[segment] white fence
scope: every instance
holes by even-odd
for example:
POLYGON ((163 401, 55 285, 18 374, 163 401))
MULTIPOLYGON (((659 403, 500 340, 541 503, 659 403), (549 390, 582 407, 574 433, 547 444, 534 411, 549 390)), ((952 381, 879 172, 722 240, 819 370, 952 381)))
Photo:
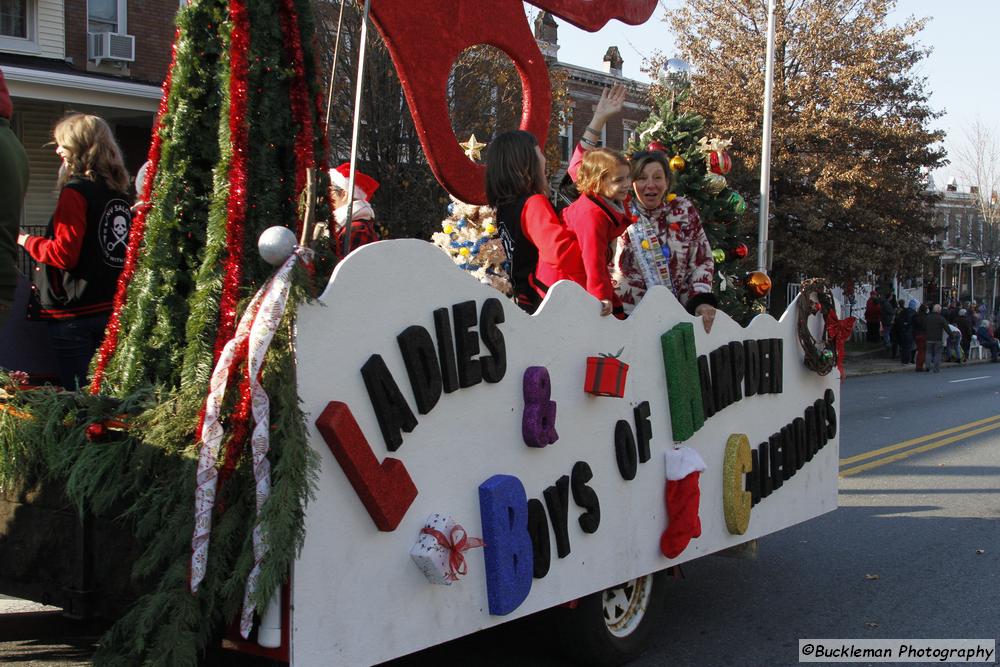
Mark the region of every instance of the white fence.
MULTIPOLYGON (((852 334, 852 339, 856 341, 864 340, 866 331, 866 325, 864 321, 864 314, 866 303, 874 287, 870 284, 856 285, 852 295, 847 295, 841 287, 836 286, 831 289, 837 309, 838 315, 841 319, 855 316, 856 320, 852 334)), ((896 295, 896 301, 902 299, 906 304, 912 299, 922 304, 924 293, 923 286, 913 288, 899 288, 896 295)), ((790 303, 798 294, 801 288, 801 283, 789 283, 786 287, 787 302, 790 303)))

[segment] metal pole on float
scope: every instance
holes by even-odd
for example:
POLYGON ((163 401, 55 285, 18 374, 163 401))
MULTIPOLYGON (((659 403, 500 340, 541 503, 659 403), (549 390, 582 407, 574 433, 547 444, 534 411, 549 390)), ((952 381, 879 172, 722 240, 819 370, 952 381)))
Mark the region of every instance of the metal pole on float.
POLYGON ((339 15, 337 25, 337 34, 335 42, 330 78, 328 86, 328 96, 324 127, 328 130, 330 121, 336 77, 337 66, 339 58, 340 42, 343 21, 344 9, 347 0, 341 0, 339 15))
POLYGON ((761 156, 760 199, 758 229, 758 246, 757 250, 758 270, 766 274, 768 270, 767 254, 771 155, 773 72, 774 68, 776 0, 769 0, 768 7, 767 45, 766 60, 762 143, 761 156))
POLYGON ((359 136, 363 77, 366 58, 367 37, 371 0, 365 0, 363 12, 361 19, 360 44, 354 111, 348 185, 348 199, 345 220, 343 251, 344 257, 350 252, 351 240, 351 227, 354 199, 354 188, 359 136))

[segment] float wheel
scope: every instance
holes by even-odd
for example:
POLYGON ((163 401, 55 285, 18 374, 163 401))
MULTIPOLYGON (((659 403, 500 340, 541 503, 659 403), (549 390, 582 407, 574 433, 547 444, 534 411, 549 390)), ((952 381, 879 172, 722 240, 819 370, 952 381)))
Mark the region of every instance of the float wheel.
POLYGON ((625 582, 617 586, 594 593, 579 600, 575 608, 559 608, 553 611, 553 621, 563 651, 580 664, 607 666, 620 665, 635 659, 646 649, 650 635, 659 623, 663 609, 670 577, 669 571, 665 570, 625 582))

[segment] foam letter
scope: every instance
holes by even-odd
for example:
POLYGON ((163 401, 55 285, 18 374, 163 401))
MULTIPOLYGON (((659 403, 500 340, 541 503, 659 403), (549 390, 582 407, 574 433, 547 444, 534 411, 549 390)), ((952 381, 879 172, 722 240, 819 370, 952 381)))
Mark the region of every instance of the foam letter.
POLYGON ((678 442, 685 441, 704 425, 704 413, 702 402, 697 357, 694 340, 694 331, 692 323, 680 323, 661 336, 661 345, 667 381, 669 406, 673 439, 678 442))
POLYGON ((389 451, 396 451, 403 442, 400 430, 410 433, 417 425, 417 420, 380 355, 374 353, 363 366, 361 372, 384 440, 389 451))
POLYGON ((713 350, 710 354, 712 382, 714 391, 714 398, 717 411, 721 411, 733 403, 732 371, 729 346, 725 345, 713 350))
POLYGON ((705 355, 700 355, 697 360, 699 377, 701 388, 702 405, 705 419, 712 417, 716 412, 714 393, 710 371, 708 357, 705 355))
POLYGON ((724 480, 723 498, 724 504, 724 514, 727 530, 732 534, 742 535, 746 532, 749 523, 752 504, 752 495, 744 490, 744 473, 752 472, 752 458, 748 438, 743 434, 734 434, 728 438, 723 462, 724 480))
POLYGON ((393 531, 399 524, 418 492, 404 464, 399 459, 387 458, 379 463, 347 405, 341 402, 329 402, 315 423, 326 444, 337 460, 356 493, 380 531, 393 531))
POLYGON ((828 439, 833 439, 837 433, 837 418, 836 411, 834 407, 835 395, 833 389, 827 389, 824 394, 824 400, 826 404, 826 434, 828 439))
POLYGON ((544 578, 550 569, 551 551, 548 520, 542 502, 537 499, 528 499, 528 529, 532 544, 533 560, 533 577, 537 579, 544 578))
POLYGON ((445 393, 451 393, 459 389, 457 366, 449 312, 447 308, 439 308, 433 311, 443 387, 445 393))
POLYGON ((556 418, 556 403, 550 400, 551 392, 551 383, 549 374, 546 368, 541 366, 533 366, 527 368, 524 373, 522 389, 525 403, 522 418, 522 436, 525 443, 532 447, 542 447, 555 443, 558 439, 558 434, 555 428, 556 418))
POLYGON ((427 330, 419 325, 412 325, 398 335, 397 339, 408 375, 419 414, 428 414, 437 403, 442 393, 442 383, 440 369, 433 341, 427 330))
POLYGON ((456 354, 458 369, 459 386, 465 388, 479 384, 482 380, 482 372, 481 363, 477 356, 480 351, 478 333, 469 330, 477 324, 477 318, 476 305, 474 301, 466 301, 453 305, 452 310, 455 336, 456 354))
POLYGON ((650 420, 650 407, 648 401, 644 401, 633 409, 638 449, 638 458, 640 463, 644 463, 650 460, 651 456, 650 447, 652 436, 652 432, 650 420))
POLYGON ((593 477, 590 465, 583 461, 579 461, 574 464, 571 474, 571 485, 574 502, 581 508, 586 510, 578 519, 581 529, 586 533, 591 534, 596 532, 599 526, 601 517, 599 500, 595 491, 587 484, 593 477))
POLYGON ((498 474, 491 477, 479 486, 480 509, 483 535, 488 604, 491 615, 505 615, 517 609, 530 592, 534 568, 533 561, 533 547, 527 527, 528 519, 527 498, 521 481, 516 477, 498 474))
POLYGON ((496 383, 503 379, 506 372, 506 351, 504 337, 497 325, 505 321, 503 307, 499 299, 489 298, 483 304, 481 308, 479 325, 481 339, 491 356, 483 356, 480 360, 483 379, 489 383, 496 383))
POLYGON ((756 395, 760 381, 760 364, 759 349, 756 340, 743 340, 744 352, 744 365, 745 369, 744 382, 744 395, 748 397, 756 395))
POLYGON ((570 482, 569 477, 564 475, 557 480, 556 484, 548 487, 543 493, 557 547, 557 557, 563 558, 569 554, 571 550, 568 532, 568 520, 569 486, 570 482))
POLYGON ((637 453, 635 440, 629 424, 626 420, 617 420, 614 436, 615 455, 619 471, 624 480, 633 480, 637 472, 637 453))
POLYGON ((743 399, 742 387, 745 375, 745 369, 744 350, 742 344, 738 341, 729 342, 729 354, 732 372, 732 385, 733 401, 737 402, 743 399))

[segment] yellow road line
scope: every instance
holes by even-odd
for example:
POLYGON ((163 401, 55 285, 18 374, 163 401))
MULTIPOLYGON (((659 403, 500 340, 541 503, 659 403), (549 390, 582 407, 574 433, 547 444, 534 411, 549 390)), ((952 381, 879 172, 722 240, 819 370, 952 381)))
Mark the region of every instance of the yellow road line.
POLYGON ((864 453, 840 460, 841 467, 903 449, 909 446, 926 442, 961 431, 992 422, 1000 421, 1000 414, 992 417, 982 419, 927 435, 908 440, 879 449, 869 451, 864 453))
POLYGON ((915 454, 932 450, 992 430, 1000 428, 1000 423, 996 423, 959 434, 942 440, 908 450, 863 464, 840 471, 840 478, 852 475, 874 468, 907 458, 915 454))

